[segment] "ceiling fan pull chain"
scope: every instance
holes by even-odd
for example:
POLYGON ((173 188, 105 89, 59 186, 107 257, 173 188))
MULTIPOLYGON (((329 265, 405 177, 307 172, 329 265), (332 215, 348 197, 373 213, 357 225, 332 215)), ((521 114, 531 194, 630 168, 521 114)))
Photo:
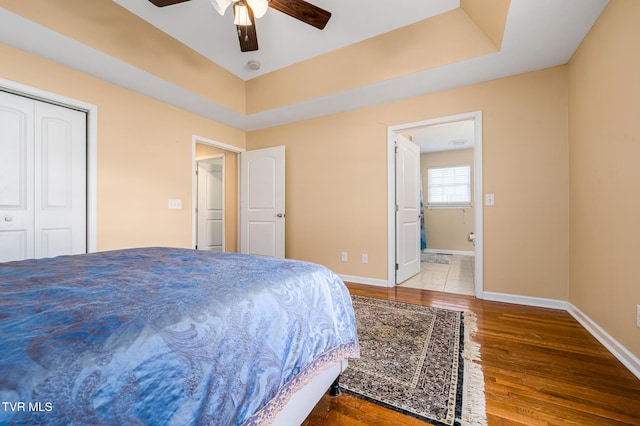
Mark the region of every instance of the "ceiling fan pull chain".
POLYGON ((238 27, 238 37, 242 39, 244 39, 245 42, 247 42, 249 38, 248 33, 248 31, 246 31, 246 27, 238 27), (245 33, 243 37, 242 30, 239 28, 243 28, 245 29, 245 33))

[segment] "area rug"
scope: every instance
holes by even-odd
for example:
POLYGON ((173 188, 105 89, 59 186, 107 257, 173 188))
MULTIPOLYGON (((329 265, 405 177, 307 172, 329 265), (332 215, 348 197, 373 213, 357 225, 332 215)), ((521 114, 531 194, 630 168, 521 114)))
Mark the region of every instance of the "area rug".
POLYGON ((479 360, 479 345, 471 341, 471 337, 477 329, 475 315, 470 312, 455 311, 354 295, 353 300, 362 358, 349 361, 349 366, 339 379, 341 389, 368 400, 437 425, 486 425, 484 382, 481 366, 473 361, 479 360))
POLYGON ((444 264, 449 264, 453 255, 448 254, 432 253, 421 253, 421 262, 433 263, 444 264))

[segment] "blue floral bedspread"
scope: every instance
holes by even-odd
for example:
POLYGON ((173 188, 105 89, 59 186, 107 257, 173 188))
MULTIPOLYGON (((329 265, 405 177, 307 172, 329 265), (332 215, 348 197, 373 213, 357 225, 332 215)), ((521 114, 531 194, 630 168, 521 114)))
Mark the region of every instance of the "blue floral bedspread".
POLYGON ((6 263, 0 263, 0 424, 101 425, 220 425, 258 424, 269 420, 289 394, 330 363, 342 358, 359 356, 351 298, 340 278, 324 267, 311 263, 229 253, 216 253, 174 248, 143 248, 6 263))

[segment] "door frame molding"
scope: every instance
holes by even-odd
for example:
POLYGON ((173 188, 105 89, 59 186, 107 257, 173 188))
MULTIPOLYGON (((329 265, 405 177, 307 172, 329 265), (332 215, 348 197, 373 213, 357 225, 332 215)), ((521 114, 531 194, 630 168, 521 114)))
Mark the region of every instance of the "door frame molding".
MULTIPOLYGON (((197 241, 197 217, 196 213, 197 201, 197 181, 196 172, 197 168, 196 153, 196 144, 198 143, 215 147, 238 154, 239 154, 247 150, 245 149, 193 134, 192 137, 192 167, 191 180, 192 184, 191 207, 191 223, 192 237, 191 248, 195 249, 197 241)), ((240 155, 237 156, 238 168, 238 177, 237 181, 238 187, 238 211, 239 213, 240 191, 240 155)), ((237 246, 239 248, 240 240, 240 233, 238 232, 237 239, 238 237, 237 246)), ((239 220, 238 222, 238 229, 239 227, 239 220)))
POLYGON ((474 152, 474 199, 475 213, 474 217, 475 227, 475 268, 474 272, 475 282, 475 294, 477 298, 483 299, 483 216, 482 153, 482 111, 473 111, 471 112, 391 126, 387 127, 387 179, 388 209, 388 232, 387 243, 388 247, 387 260, 388 267, 387 286, 392 287, 396 286, 395 267, 396 245, 395 212, 395 182, 396 178, 394 142, 396 133, 413 128, 439 124, 443 124, 472 119, 474 120, 474 135, 475 139, 474 152))
POLYGON ((87 182, 87 226, 86 233, 87 252, 91 253, 97 251, 97 140, 98 106, 71 98, 12 81, 0 78, 0 90, 17 95, 85 112, 87 116, 86 142, 87 154, 86 162, 87 182))
MULTIPOLYGON (((211 163, 211 160, 222 159, 222 180, 221 184, 222 186, 221 190, 222 204, 222 252, 226 251, 226 221, 225 217, 226 213, 226 165, 225 167, 226 155, 225 151, 211 156, 196 160, 196 170, 198 170, 200 163, 211 163)), ((198 186, 199 171, 196 177, 196 207, 200 204, 200 192, 198 186)), ((198 236, 198 230, 199 212, 195 207, 194 212, 196 219, 196 246, 197 248, 198 236)))

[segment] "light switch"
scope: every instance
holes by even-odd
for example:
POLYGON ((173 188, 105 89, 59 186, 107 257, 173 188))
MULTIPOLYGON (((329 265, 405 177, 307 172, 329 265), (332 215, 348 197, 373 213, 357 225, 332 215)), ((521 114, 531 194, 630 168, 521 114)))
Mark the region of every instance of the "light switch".
POLYGON ((168 202, 168 208, 171 209, 181 209, 181 200, 179 199, 169 199, 168 202))
POLYGON ((494 206, 495 204, 495 198, 494 194, 485 194, 485 205, 488 206, 494 206))

